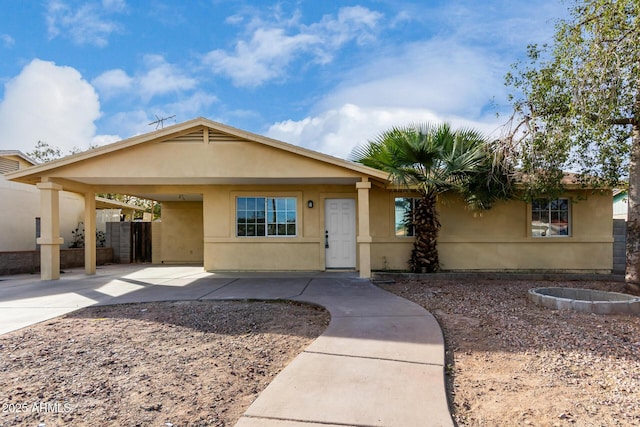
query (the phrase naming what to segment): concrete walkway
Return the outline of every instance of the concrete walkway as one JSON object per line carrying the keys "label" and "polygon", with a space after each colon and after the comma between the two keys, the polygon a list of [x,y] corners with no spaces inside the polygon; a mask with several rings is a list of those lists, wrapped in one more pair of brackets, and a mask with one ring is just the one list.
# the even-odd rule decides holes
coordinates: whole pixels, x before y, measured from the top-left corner
{"label": "concrete walkway", "polygon": [[173,300],[286,299],[322,305],[331,312],[331,321],[326,331],[280,373],[252,404],[236,425],[240,427],[267,426],[453,426],[446,399],[444,379],[444,346],[441,330],[432,315],[416,304],[381,290],[370,283],[347,273],[214,274],[203,272],[202,267],[172,267],[111,266],[98,269],[96,276],[86,276],[80,271],[64,274],[60,281],[40,281],[34,276],[0,276],[0,334],[67,313],[89,305]]}

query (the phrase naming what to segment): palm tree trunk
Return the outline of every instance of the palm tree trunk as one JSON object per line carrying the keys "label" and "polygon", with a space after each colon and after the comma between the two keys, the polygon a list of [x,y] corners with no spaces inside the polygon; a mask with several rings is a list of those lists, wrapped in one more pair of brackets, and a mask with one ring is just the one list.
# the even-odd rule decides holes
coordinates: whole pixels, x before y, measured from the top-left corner
{"label": "palm tree trunk", "polygon": [[437,216],[436,206],[437,194],[428,193],[416,202],[414,216],[414,221],[415,239],[414,246],[409,264],[413,272],[418,273],[431,273],[439,270],[439,261],[437,247],[437,241],[440,225]]}
{"label": "palm tree trunk", "polygon": [[628,207],[628,212],[626,238],[626,272],[625,277],[627,290],[632,293],[640,296],[640,163],[640,123],[635,123],[633,129],[629,170]]}

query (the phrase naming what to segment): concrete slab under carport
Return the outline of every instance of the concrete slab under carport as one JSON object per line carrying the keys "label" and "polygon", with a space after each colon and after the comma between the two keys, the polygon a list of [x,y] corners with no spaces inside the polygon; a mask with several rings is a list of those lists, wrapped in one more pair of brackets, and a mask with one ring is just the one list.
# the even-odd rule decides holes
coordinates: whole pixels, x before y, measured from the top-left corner
{"label": "concrete slab under carport", "polygon": [[[42,281],[37,275],[2,276],[0,283],[0,334],[9,332],[90,306],[129,302],[160,301],[183,299],[191,300],[198,296],[207,294],[215,288],[215,281],[208,283],[207,278],[213,276],[197,266],[153,267],[146,265],[128,264],[130,265],[112,265],[98,268],[96,275],[86,275],[82,269],[66,270],[59,280]],[[225,284],[230,279],[223,279]]]}

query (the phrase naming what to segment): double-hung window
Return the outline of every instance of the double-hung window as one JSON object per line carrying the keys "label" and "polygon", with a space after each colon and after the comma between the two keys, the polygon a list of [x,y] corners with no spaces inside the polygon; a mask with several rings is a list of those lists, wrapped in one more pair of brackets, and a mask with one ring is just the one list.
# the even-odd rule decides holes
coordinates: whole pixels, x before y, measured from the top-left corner
{"label": "double-hung window", "polygon": [[399,237],[411,237],[415,235],[414,224],[414,219],[415,205],[418,199],[409,197],[402,197],[400,198],[395,198],[395,235]]}
{"label": "double-hung window", "polygon": [[570,200],[566,198],[559,198],[557,199],[534,199],[531,204],[532,212],[531,231],[533,237],[547,237],[570,236]]}
{"label": "double-hung window", "polygon": [[297,236],[297,205],[295,197],[236,197],[236,234],[238,237],[283,236]]}

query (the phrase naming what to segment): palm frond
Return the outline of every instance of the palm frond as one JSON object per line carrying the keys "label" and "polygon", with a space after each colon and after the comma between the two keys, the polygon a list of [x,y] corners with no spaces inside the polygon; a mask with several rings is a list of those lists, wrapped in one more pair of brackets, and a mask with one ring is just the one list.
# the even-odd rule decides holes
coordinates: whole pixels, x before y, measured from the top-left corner
{"label": "palm frond", "polygon": [[[492,152],[492,146],[483,134],[473,129],[467,128],[453,130],[448,123],[437,124],[427,122],[411,124],[403,127],[395,127],[383,132],[365,145],[359,147],[352,152],[352,159],[363,164],[388,172],[390,180],[399,185],[418,188],[423,194],[443,192],[453,190],[459,193],[474,206],[491,206],[488,202],[479,203],[475,200],[489,200],[487,193],[494,192],[498,198],[506,198],[510,190],[509,177],[501,163]],[[478,197],[474,192],[483,193]]]}

